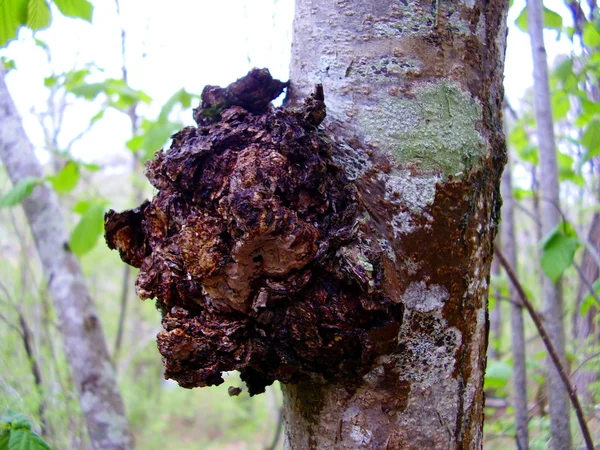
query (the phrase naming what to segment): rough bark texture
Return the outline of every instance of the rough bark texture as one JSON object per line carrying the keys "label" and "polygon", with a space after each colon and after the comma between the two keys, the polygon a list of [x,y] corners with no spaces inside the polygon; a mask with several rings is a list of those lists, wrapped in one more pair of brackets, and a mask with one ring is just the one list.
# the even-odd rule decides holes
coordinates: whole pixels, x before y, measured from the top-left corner
{"label": "rough bark texture", "polygon": [[[300,101],[315,83],[323,83],[327,99],[329,127],[344,122],[344,133],[373,148],[365,169],[351,175],[370,213],[367,224],[384,224],[361,237],[366,242],[384,242],[390,248],[389,261],[401,276],[397,289],[386,293],[392,297],[399,295],[404,308],[398,346],[391,354],[379,357],[355,390],[347,390],[341,384],[326,383],[318,375],[284,387],[287,448],[480,448],[483,407],[482,383],[487,341],[486,297],[492,239],[495,233],[499,176],[505,160],[500,117],[506,2],[352,1],[298,1],[297,5],[291,72],[290,101]],[[384,210],[376,206],[383,192],[397,192]],[[378,161],[385,160],[390,166],[389,172],[378,172]]]}
{"label": "rough bark texture", "polygon": [[[577,292],[577,299],[574,314],[573,334],[578,350],[576,354],[581,355],[582,360],[591,355],[590,347],[600,339],[600,330],[596,319],[599,309],[595,306],[591,306],[585,316],[579,313],[582,301],[589,295],[589,288],[600,275],[598,262],[587,247],[581,262],[581,275],[585,280],[581,280]],[[591,409],[593,399],[589,385],[598,379],[598,372],[585,366],[573,374],[573,380],[574,386],[584,405]],[[587,238],[588,244],[598,251],[600,247],[600,213],[596,212],[593,216],[589,232]]]}
{"label": "rough bark texture", "polygon": [[[543,4],[541,0],[528,0],[528,18],[534,66],[534,102],[537,126],[537,134],[540,156],[540,203],[542,235],[547,237],[561,221],[558,174],[548,74],[547,59],[543,36]],[[548,379],[546,388],[548,393],[553,448],[567,450],[572,448],[570,425],[570,405],[568,396],[559,374],[550,358],[547,358]],[[561,279],[555,283],[542,273],[543,316],[548,333],[554,344],[564,367],[567,367],[563,313],[562,286]]]}
{"label": "rough bark texture", "polygon": [[[525,450],[529,449],[528,428],[527,385],[525,345],[526,346],[522,308],[519,304],[519,296],[514,285],[509,282],[509,293],[511,301],[510,310],[511,333],[513,362],[513,379],[512,383],[513,393],[513,404],[515,411],[516,445],[517,450]],[[512,175],[509,155],[509,160],[502,178],[501,192],[504,203],[502,209],[502,251],[513,269],[517,271],[517,261],[514,214],[514,200],[512,192]]]}
{"label": "rough bark texture", "polygon": [[[129,431],[123,405],[99,320],[77,259],[68,249],[68,234],[64,224],[56,194],[51,188],[41,184],[22,202],[48,283],[48,288],[59,320],[66,355],[88,429],[91,444],[94,449],[133,449],[133,439]],[[3,71],[0,67],[0,157],[14,185],[26,177],[42,178],[42,170],[21,124],[20,117],[6,87]]]}

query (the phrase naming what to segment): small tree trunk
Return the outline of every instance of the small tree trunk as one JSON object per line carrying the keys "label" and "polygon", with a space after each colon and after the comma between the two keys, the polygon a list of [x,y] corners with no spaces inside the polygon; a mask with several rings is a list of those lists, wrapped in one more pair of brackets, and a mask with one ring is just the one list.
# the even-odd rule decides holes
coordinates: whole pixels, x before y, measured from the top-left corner
{"label": "small tree trunk", "polygon": [[[527,385],[526,369],[525,338],[522,307],[518,305],[519,301],[519,296],[513,284],[509,282],[509,290],[511,302],[510,312],[513,361],[513,403],[515,410],[516,444],[518,450],[525,450],[529,449],[528,428]],[[509,152],[509,159],[502,177],[502,196],[503,200],[502,215],[502,244],[503,252],[511,266],[517,271],[517,261],[514,216],[514,199],[512,193],[512,175]]]}
{"label": "small tree trunk", "polygon": [[486,301],[492,243],[495,235],[499,176],[504,163],[504,143],[499,113],[502,100],[502,75],[507,1],[444,2],[416,1],[404,6],[401,2],[317,1],[300,0],[296,6],[289,101],[297,103],[313,90],[314,84],[323,82],[330,128],[341,122],[348,142],[361,142],[370,147],[368,156],[350,152],[343,165],[352,176],[362,196],[369,232],[363,235],[364,246],[384,245],[389,249],[382,263],[387,269],[384,296],[397,299],[404,309],[397,348],[369,364],[363,377],[350,384],[330,382],[317,375],[283,386],[287,449],[352,449],[363,448],[398,449],[451,448],[474,449],[482,446],[483,382],[487,336]]}
{"label": "small tree trunk", "polygon": [[[497,287],[494,287],[492,291],[492,295],[496,300],[494,307],[490,312],[490,327],[492,342],[488,349],[488,358],[497,359],[500,357],[500,345],[502,334],[502,325],[501,302],[499,299],[500,291]],[[495,258],[492,260],[491,273],[493,277],[498,276],[500,272],[500,265]],[[500,239],[497,239],[497,245],[501,244]]]}
{"label": "small tree trunk", "polygon": [[[534,101],[536,116],[540,157],[540,179],[542,232],[545,237],[561,222],[558,175],[550,95],[546,54],[543,37],[543,16],[541,0],[528,0],[529,29],[534,65]],[[551,360],[547,359],[548,376],[547,389],[551,422],[552,446],[556,449],[567,450],[572,448],[572,444],[569,419],[570,410],[568,397],[558,373]],[[542,290],[544,309],[544,317],[548,332],[556,348],[562,363],[566,368],[565,339],[561,281],[554,282],[542,274]]]}
{"label": "small tree trunk", "polygon": [[[81,407],[85,417],[93,449],[133,449],[133,439],[128,427],[123,404],[115,378],[114,369],[110,360],[100,322],[89,293],[78,260],[68,249],[68,235],[61,214],[57,196],[52,189],[45,185],[39,185],[22,203],[34,238],[60,324],[66,354],[71,370],[71,375],[78,393]],[[21,120],[6,87],[3,69],[0,68],[0,156],[14,185],[26,177],[43,177],[42,170],[21,124]]]}
{"label": "small tree trunk", "polygon": [[[597,307],[591,306],[585,315],[581,315],[580,308],[582,302],[589,294],[589,288],[600,275],[598,265],[596,260],[587,248],[583,256],[581,264],[581,276],[586,280],[581,280],[577,291],[576,304],[574,315],[573,337],[578,347],[577,355],[582,355],[582,360],[586,358],[589,354],[589,346],[600,338],[598,327],[595,320],[598,313]],[[591,405],[593,398],[589,388],[590,384],[598,379],[598,373],[593,370],[586,370],[585,366],[573,374],[573,382],[576,389],[581,398],[584,405]],[[596,212],[593,216],[591,226],[587,238],[589,245],[596,249],[600,249],[600,213]]]}

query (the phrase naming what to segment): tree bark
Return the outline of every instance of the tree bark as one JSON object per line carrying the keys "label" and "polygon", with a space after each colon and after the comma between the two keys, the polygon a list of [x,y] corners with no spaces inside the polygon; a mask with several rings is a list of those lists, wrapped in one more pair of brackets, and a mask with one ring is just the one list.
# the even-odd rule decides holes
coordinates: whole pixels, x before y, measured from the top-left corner
{"label": "tree bark", "polygon": [[[534,66],[534,101],[540,158],[540,181],[542,234],[546,237],[561,221],[558,174],[548,74],[547,60],[543,36],[543,5],[541,0],[528,0],[528,18]],[[558,373],[551,360],[547,359],[548,376],[547,389],[551,422],[552,444],[555,449],[572,449],[570,426],[570,410],[568,397]],[[562,283],[559,279],[556,284],[542,273],[542,291],[544,310],[544,317],[549,334],[555,345],[563,366],[566,367],[565,336],[563,317]]]}
{"label": "tree bark", "polygon": [[328,381],[316,374],[283,386],[286,429],[286,449],[427,448],[480,448],[482,444],[483,384],[488,323],[486,307],[491,248],[497,225],[499,177],[504,164],[505,150],[500,115],[502,99],[502,74],[506,32],[506,1],[408,2],[313,1],[301,0],[296,5],[289,100],[294,105],[309,94],[316,82],[324,85],[329,127],[346,136],[349,143],[361,143],[370,148],[365,155],[356,151],[341,162],[362,195],[368,232],[361,237],[365,246],[380,245],[388,250],[383,262],[388,280],[383,295],[396,299],[404,308],[397,348],[372,362],[364,375],[351,386]]}
{"label": "tree bark", "polygon": [[[78,393],[81,407],[86,420],[91,444],[94,449],[133,449],[133,439],[129,429],[112,364],[110,360],[99,318],[88,290],[78,261],[68,248],[68,234],[63,221],[57,196],[51,188],[43,184],[34,189],[33,193],[22,202],[48,283],[48,288],[58,316],[64,343],[64,348],[71,370],[71,375]],[[0,156],[14,185],[26,177],[42,178],[43,172],[22,126],[20,117],[6,87],[3,69],[0,68]]]}
{"label": "tree bark", "polygon": [[[516,445],[518,450],[525,450],[529,449],[528,428],[527,385],[524,323],[523,318],[523,313],[518,294],[514,285],[509,282],[509,293],[511,301],[510,312],[513,364],[513,403],[515,411]],[[514,200],[512,192],[512,175],[509,152],[507,166],[503,174],[501,188],[503,201],[502,214],[502,246],[503,252],[511,267],[517,270],[517,260],[514,215]]]}
{"label": "tree bark", "polygon": [[[492,291],[491,294],[496,300],[494,308],[489,311],[490,319],[490,327],[491,343],[488,349],[488,358],[493,359],[500,359],[500,346],[502,335],[502,327],[503,323],[502,318],[502,303],[499,298],[500,294],[500,289],[497,287],[492,287]],[[500,273],[500,266],[495,257],[492,261],[491,272],[492,277],[497,277]],[[497,238],[496,245],[501,246],[501,240]]]}
{"label": "tree bark", "polygon": [[[598,308],[595,306],[591,306],[586,315],[581,315],[580,308],[583,301],[589,294],[589,286],[593,284],[600,274],[596,259],[594,257],[587,248],[583,255],[581,265],[581,276],[584,278],[580,282],[577,292],[574,315],[573,337],[577,345],[578,350],[576,354],[580,355],[583,361],[590,353],[589,346],[600,338],[600,334],[595,319],[598,313]],[[590,384],[598,379],[598,373],[593,370],[586,370],[585,366],[573,374],[573,383],[585,406],[591,406],[593,398],[592,394],[589,389]],[[596,249],[600,249],[600,213],[596,212],[593,216],[589,232],[587,238],[588,243]]]}

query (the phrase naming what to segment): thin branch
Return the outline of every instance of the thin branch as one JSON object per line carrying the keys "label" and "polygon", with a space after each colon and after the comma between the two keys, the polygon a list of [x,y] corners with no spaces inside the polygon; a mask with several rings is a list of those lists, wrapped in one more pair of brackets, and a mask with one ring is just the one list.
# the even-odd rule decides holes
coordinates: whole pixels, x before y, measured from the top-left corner
{"label": "thin branch", "polygon": [[120,309],[117,333],[113,353],[113,361],[116,361],[122,345],[122,339],[124,334],[125,322],[126,310],[128,298],[130,273],[131,271],[129,265],[125,265],[123,272],[123,279],[121,289],[121,294]]}
{"label": "thin branch", "polygon": [[495,245],[495,254],[504,268],[508,276],[518,293],[522,303],[527,310],[537,329],[547,349],[553,363],[566,389],[574,409],[588,450],[593,450],[594,446],[578,397],[572,386],[553,344],[539,316],[530,302],[517,276],[504,256],[498,247]]}
{"label": "thin branch", "polygon": [[586,364],[591,360],[599,356],[600,356],[600,352],[595,352],[597,353],[592,354],[587,357],[572,371],[571,376],[571,377]]}
{"label": "thin branch", "polygon": [[581,281],[586,287],[587,288],[589,293],[595,300],[598,304],[600,307],[600,298],[597,293],[593,286],[585,276],[582,271],[581,267],[575,262],[573,260],[573,265],[576,269],[578,273],[579,277]]}
{"label": "thin branch", "polygon": [[32,343],[32,334],[29,326],[24,316],[20,310],[19,312],[19,322],[22,332],[20,333],[23,345],[27,355],[30,365],[31,372],[34,378],[35,385],[40,397],[38,412],[41,422],[43,434],[48,434],[51,430],[47,415],[46,400],[44,394],[44,390],[42,374],[38,361],[35,356]]}
{"label": "thin branch", "polygon": [[1,320],[8,326],[18,333],[20,335],[21,335],[21,331],[16,325],[9,321],[7,317],[2,314],[4,313],[0,312],[0,320]]}

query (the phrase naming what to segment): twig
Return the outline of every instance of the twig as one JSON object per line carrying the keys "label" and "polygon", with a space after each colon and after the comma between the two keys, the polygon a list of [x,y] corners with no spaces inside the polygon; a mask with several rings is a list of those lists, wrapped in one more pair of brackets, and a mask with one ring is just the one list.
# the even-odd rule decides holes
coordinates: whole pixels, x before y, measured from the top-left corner
{"label": "twig", "polygon": [[581,267],[574,261],[573,260],[573,265],[577,271],[580,279],[583,284],[585,285],[588,290],[589,293],[600,306],[600,298],[597,293],[593,286],[585,276],[582,271]]}
{"label": "twig", "polygon": [[115,341],[115,345],[113,353],[113,361],[116,361],[122,345],[122,340],[124,332],[126,310],[128,297],[129,288],[129,284],[130,266],[126,264],[123,273],[122,289],[121,293],[120,310],[117,333]]}
{"label": "twig", "polygon": [[20,333],[23,345],[29,361],[32,374],[34,378],[34,382],[40,396],[40,400],[39,404],[38,413],[40,417],[42,428],[42,433],[47,435],[50,431],[50,424],[47,417],[46,406],[46,399],[44,395],[44,390],[42,374],[40,367],[33,350],[31,330],[21,311],[19,311],[19,322],[22,332]]}
{"label": "twig", "polygon": [[594,446],[579,400],[576,393],[573,388],[561,362],[554,346],[539,316],[531,304],[519,280],[508,262],[498,247],[495,245],[495,254],[504,268],[508,276],[518,293],[523,305],[527,310],[537,329],[547,349],[553,363],[568,393],[570,399],[575,411],[586,446],[588,450],[593,450]]}
{"label": "twig", "polygon": [[588,362],[593,359],[599,356],[600,356],[600,352],[596,352],[596,353],[589,355],[571,372],[571,376],[577,372],[580,369]]}

